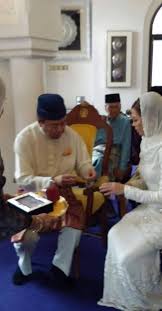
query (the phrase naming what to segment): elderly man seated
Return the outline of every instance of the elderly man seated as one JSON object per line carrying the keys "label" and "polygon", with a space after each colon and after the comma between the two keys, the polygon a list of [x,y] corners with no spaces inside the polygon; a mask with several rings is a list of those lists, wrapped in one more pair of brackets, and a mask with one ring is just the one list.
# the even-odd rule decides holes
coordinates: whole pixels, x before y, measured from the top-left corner
{"label": "elderly man seated", "polygon": [[[131,126],[129,118],[124,114],[121,111],[120,95],[118,94],[111,94],[105,95],[105,109],[108,115],[104,117],[107,123],[111,125],[113,130],[113,144],[110,157],[110,162],[109,169],[110,167],[109,177],[111,181],[117,180],[120,181],[126,181],[129,169],[130,154],[131,146]],[[95,145],[93,152],[92,159],[93,164],[97,172],[98,176],[101,174],[102,163],[103,157],[103,153],[105,148],[106,136],[104,130],[100,129],[97,134]]]}
{"label": "elderly man seated", "polygon": [[[57,94],[43,94],[38,97],[37,112],[37,121],[23,129],[17,136],[15,142],[15,148],[16,166],[15,177],[18,184],[24,186],[34,184],[36,189],[47,188],[52,182],[59,186],[74,185],[77,176],[72,172],[76,171],[78,175],[87,180],[92,180],[96,178],[96,173],[91,163],[85,144],[79,135],[74,131],[70,127],[66,126],[66,109],[63,98]],[[58,244],[49,274],[50,279],[54,282],[63,287],[69,284],[69,276],[74,252],[79,243],[81,235],[82,223],[79,223],[82,217],[77,217],[78,221],[73,224],[68,220],[67,224],[60,231],[58,239]],[[21,241],[14,242],[14,247],[19,258],[18,265],[13,277],[14,284],[19,285],[27,281],[32,273],[31,256],[37,242],[39,239],[37,232],[28,230]],[[68,212],[70,215],[71,206],[69,206]],[[79,213],[82,213],[81,208]]]}

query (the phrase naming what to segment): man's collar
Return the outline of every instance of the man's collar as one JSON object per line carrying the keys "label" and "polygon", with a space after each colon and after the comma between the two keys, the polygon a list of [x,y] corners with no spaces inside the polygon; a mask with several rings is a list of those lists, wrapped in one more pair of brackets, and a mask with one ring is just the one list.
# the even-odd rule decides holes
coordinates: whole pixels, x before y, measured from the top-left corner
{"label": "man's collar", "polygon": [[112,120],[116,120],[120,117],[120,113],[114,118],[110,117],[108,114],[107,119],[107,120],[112,121]]}

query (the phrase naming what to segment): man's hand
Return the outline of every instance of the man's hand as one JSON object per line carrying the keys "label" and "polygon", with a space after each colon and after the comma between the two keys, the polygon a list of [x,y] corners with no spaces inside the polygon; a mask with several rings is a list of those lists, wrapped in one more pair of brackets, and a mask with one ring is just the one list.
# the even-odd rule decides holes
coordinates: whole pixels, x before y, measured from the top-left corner
{"label": "man's hand", "polygon": [[54,182],[59,186],[67,185],[71,185],[71,186],[76,184],[76,176],[71,174],[63,174],[65,175],[60,175],[53,178]]}
{"label": "man's hand", "polygon": [[96,178],[96,173],[95,169],[91,168],[92,169],[89,169],[86,175],[86,176],[83,177],[88,181],[94,181]]}
{"label": "man's hand", "polygon": [[22,230],[23,231],[16,233],[18,234],[14,234],[11,238],[11,242],[13,243],[16,243],[23,242],[24,236],[25,238],[25,232],[28,230],[26,229]]}
{"label": "man's hand", "polygon": [[58,221],[58,219],[57,217],[49,216],[48,214],[44,213],[34,216],[32,216],[32,222],[29,228],[25,229],[20,232],[19,232],[11,237],[11,242],[14,243],[23,242],[26,233],[28,229],[32,230],[36,232],[47,232],[52,230],[55,229]]}
{"label": "man's hand", "polygon": [[76,184],[76,177],[77,176],[73,175],[66,174],[62,176],[62,185],[71,185],[71,186]]}
{"label": "man's hand", "polygon": [[7,193],[5,193],[4,195],[3,193],[3,198],[5,202],[10,199],[14,197],[14,195],[11,195]]}
{"label": "man's hand", "polygon": [[101,193],[102,193],[106,196],[113,194],[118,195],[125,193],[124,192],[124,185],[120,183],[112,182],[108,183],[103,183],[100,187],[99,189]]}

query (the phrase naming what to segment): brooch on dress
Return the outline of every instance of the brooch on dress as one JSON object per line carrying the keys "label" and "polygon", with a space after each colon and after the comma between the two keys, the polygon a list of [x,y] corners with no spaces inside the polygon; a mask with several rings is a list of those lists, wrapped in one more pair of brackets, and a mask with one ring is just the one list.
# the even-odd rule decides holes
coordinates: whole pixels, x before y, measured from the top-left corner
{"label": "brooch on dress", "polygon": [[69,147],[70,148],[66,148],[63,153],[62,155],[64,156],[68,156],[72,154],[72,149]]}

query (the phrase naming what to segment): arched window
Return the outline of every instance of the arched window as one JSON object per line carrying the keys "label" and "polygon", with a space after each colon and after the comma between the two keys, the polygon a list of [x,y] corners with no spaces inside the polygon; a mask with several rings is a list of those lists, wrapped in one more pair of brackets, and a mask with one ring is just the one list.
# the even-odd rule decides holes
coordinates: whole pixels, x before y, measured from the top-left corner
{"label": "arched window", "polygon": [[152,19],[150,29],[150,40],[149,57],[148,86],[148,90],[150,90],[151,86],[162,86],[162,3],[159,8],[156,11]]}

